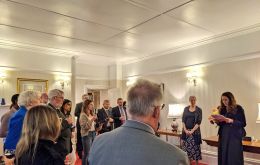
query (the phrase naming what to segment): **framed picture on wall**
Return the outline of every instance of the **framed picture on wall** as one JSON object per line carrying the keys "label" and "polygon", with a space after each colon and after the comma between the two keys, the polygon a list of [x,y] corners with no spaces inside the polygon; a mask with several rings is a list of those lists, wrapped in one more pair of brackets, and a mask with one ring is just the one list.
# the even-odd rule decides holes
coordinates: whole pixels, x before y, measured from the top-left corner
{"label": "framed picture on wall", "polygon": [[17,92],[20,93],[23,91],[31,90],[32,91],[38,91],[42,93],[43,92],[47,92],[48,90],[48,80],[38,79],[19,78],[17,78]]}

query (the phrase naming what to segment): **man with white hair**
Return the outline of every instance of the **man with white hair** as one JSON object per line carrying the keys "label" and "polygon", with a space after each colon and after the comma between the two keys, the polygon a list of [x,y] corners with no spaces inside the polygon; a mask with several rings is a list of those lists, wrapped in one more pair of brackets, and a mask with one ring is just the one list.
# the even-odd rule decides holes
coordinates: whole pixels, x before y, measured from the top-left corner
{"label": "man with white hair", "polygon": [[18,98],[18,104],[20,108],[19,108],[17,112],[16,111],[12,117],[11,117],[9,125],[9,130],[7,134],[5,144],[4,142],[5,158],[6,156],[5,163],[8,164],[12,164],[14,159],[16,146],[19,140],[21,135],[24,117],[25,117],[27,110],[30,110],[31,107],[35,106],[40,104],[40,93],[35,91],[25,91],[21,93],[20,94]]}
{"label": "man with white hair", "polygon": [[63,103],[64,97],[64,92],[58,89],[52,89],[54,90],[50,90],[48,94],[49,98],[49,103],[48,105],[54,109],[57,113],[61,121],[61,131],[56,144],[55,143],[55,148],[60,154],[63,158],[65,160],[67,154],[69,154],[70,150],[70,145],[71,129],[72,119],[70,118],[66,118],[62,112],[61,113],[60,109]]}
{"label": "man with white hair", "polygon": [[154,134],[157,129],[158,123],[160,116],[160,112],[162,108],[162,94],[159,85],[146,80],[138,80],[130,89],[127,94],[127,98],[129,118],[122,126],[112,131],[97,136],[90,150],[89,161],[91,165],[131,165],[147,165],[145,164],[154,165],[188,165],[189,163],[187,156],[182,150],[175,146],[171,145],[160,139]]}

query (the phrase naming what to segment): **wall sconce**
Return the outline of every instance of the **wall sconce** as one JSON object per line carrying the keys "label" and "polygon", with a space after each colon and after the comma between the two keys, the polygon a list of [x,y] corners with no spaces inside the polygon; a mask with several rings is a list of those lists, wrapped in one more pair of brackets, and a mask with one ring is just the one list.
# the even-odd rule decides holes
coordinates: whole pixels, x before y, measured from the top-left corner
{"label": "wall sconce", "polygon": [[62,89],[64,89],[64,86],[65,82],[61,80],[60,82],[61,88]]}
{"label": "wall sconce", "polygon": [[187,77],[189,82],[192,83],[193,83],[194,86],[198,85],[197,84],[198,79],[201,75],[199,71],[190,71],[192,72],[188,72],[186,75],[186,77]]}
{"label": "wall sconce", "polygon": [[181,105],[179,104],[169,104],[169,107],[168,116],[166,117],[174,119],[173,120],[172,125],[171,123],[172,130],[173,132],[177,132],[178,130],[178,126],[179,126],[177,121],[175,120],[178,118],[180,118],[183,112],[183,109]]}
{"label": "wall sconce", "polygon": [[63,88],[64,90],[65,84],[68,86],[69,82],[68,80],[59,80],[59,82],[62,90]]}
{"label": "wall sconce", "polygon": [[258,103],[258,116],[256,122],[256,123],[260,123],[260,103]]}
{"label": "wall sconce", "polygon": [[137,81],[137,77],[132,77],[128,78],[128,80],[126,82],[126,86],[129,87],[127,86],[131,86]]}
{"label": "wall sconce", "polygon": [[6,73],[2,71],[1,73],[0,71],[0,84],[3,84],[4,82],[5,77],[6,79]]}

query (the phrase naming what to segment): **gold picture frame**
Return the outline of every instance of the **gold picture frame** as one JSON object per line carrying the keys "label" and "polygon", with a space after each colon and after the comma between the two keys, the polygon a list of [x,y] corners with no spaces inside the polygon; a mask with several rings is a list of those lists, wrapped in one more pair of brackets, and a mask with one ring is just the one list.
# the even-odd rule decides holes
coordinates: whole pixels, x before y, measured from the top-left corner
{"label": "gold picture frame", "polygon": [[42,92],[47,92],[48,90],[48,80],[40,79],[35,79],[21,78],[17,78],[17,92],[20,93],[23,91],[29,90]]}

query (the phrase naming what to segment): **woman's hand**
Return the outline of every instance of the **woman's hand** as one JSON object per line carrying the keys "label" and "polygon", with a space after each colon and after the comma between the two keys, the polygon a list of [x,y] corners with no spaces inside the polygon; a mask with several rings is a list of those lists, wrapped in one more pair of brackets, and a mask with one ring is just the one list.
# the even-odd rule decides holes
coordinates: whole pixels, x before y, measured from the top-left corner
{"label": "woman's hand", "polygon": [[191,136],[194,132],[194,130],[191,130],[189,132]]}
{"label": "woman's hand", "polygon": [[186,134],[186,135],[190,136],[191,134],[189,133],[191,132],[185,129],[184,131]]}
{"label": "woman's hand", "polygon": [[66,119],[68,123],[69,124],[73,124],[73,120],[71,116],[70,116],[67,118]]}
{"label": "woman's hand", "polygon": [[211,124],[213,124],[219,122],[210,115],[208,118],[208,120],[209,120]]}
{"label": "woman's hand", "polygon": [[233,119],[229,118],[225,118],[224,122],[225,121],[227,123],[233,123],[235,121]]}
{"label": "woman's hand", "polygon": [[94,115],[92,119],[92,121],[96,120],[97,119],[97,115]]}

